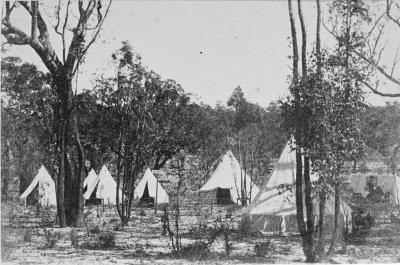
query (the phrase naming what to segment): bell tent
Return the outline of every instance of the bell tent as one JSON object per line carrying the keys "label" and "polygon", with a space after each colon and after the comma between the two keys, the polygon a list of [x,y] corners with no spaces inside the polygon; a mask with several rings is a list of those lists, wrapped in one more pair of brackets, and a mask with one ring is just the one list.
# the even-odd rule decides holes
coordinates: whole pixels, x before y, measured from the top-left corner
{"label": "bell tent", "polygon": [[[116,196],[117,184],[113,178],[105,165],[104,164],[98,175],[92,184],[88,183],[88,187],[84,195],[84,199],[88,200],[95,189],[96,189],[96,198],[102,199],[104,204],[115,205],[116,203]],[[122,193],[120,189],[119,196],[121,202]]]}
{"label": "bell tent", "polygon": [[[284,148],[275,167],[272,172],[269,181],[265,184],[249,206],[244,209],[242,213],[244,218],[248,218],[250,230],[256,231],[258,230],[266,232],[298,232],[296,213],[295,185],[296,179],[296,168],[295,151],[291,149],[288,142]],[[348,222],[351,218],[351,210],[345,202],[341,202],[341,210],[344,221]],[[334,201],[330,196],[326,202],[326,210],[327,219],[333,217],[334,213]],[[311,181],[316,181],[319,177],[315,174],[311,174]],[[318,209],[317,199],[315,197],[313,200],[314,205],[314,209]]]}
{"label": "bell tent", "polygon": [[140,199],[141,201],[146,200],[153,200],[151,201],[156,202],[159,204],[165,203],[169,203],[169,197],[168,195],[161,185],[157,180],[157,179],[149,168],[147,168],[135,191],[135,199]]}
{"label": "bell tent", "polygon": [[88,175],[85,179],[83,184],[83,188],[87,190],[88,189],[93,185],[95,185],[95,183],[94,183],[97,177],[97,175],[95,171],[93,170],[95,169],[91,169]]}
{"label": "bell tent", "polygon": [[259,191],[259,189],[241,167],[238,161],[229,149],[216,163],[216,165],[208,180],[200,190],[201,193],[205,193],[206,195],[204,200],[209,199],[216,199],[217,203],[227,204],[228,203],[232,203],[241,204],[240,199],[242,185],[241,183],[245,181],[246,185],[247,198],[254,198]]}
{"label": "bell tent", "polygon": [[24,200],[26,206],[26,200],[27,196],[31,194],[37,186],[38,190],[38,201],[39,205],[43,207],[56,206],[57,202],[56,201],[56,196],[55,183],[43,165],[42,165],[37,174],[31,183],[27,188],[22,194],[20,198]]}

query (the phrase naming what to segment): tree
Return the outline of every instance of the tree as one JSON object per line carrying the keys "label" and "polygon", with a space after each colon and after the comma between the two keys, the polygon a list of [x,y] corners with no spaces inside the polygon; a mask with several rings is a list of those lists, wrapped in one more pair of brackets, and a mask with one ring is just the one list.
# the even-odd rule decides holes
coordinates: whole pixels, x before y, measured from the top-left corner
{"label": "tree", "polygon": [[[53,175],[54,171],[52,156],[54,151],[54,141],[52,108],[55,102],[54,95],[51,85],[51,79],[48,74],[38,71],[36,66],[27,63],[23,63],[18,57],[7,57],[2,60],[2,125],[2,159],[3,163],[2,170],[2,196],[6,196],[10,193],[7,186],[8,183],[19,182],[19,192],[23,192],[30,183],[31,179],[28,177],[39,168],[40,164],[44,163]],[[7,196],[2,198],[8,200]]]}
{"label": "tree", "polygon": [[[347,162],[352,161],[360,155],[363,145],[360,139],[360,115],[363,110],[363,101],[362,82],[366,77],[363,65],[358,62],[356,58],[349,53],[349,47],[358,44],[359,37],[351,30],[354,25],[359,25],[355,19],[359,19],[360,14],[354,11],[353,7],[334,2],[333,6],[342,12],[350,11],[342,27],[343,41],[334,52],[322,51],[320,45],[319,34],[320,6],[317,1],[317,37],[316,50],[308,59],[304,55],[306,51],[304,41],[306,37],[304,24],[302,27],[302,77],[298,76],[298,65],[297,42],[291,2],[289,0],[289,11],[292,31],[293,59],[294,66],[291,88],[291,95],[286,102],[282,102],[282,107],[285,118],[284,123],[287,132],[294,137],[296,148],[296,197],[297,219],[300,233],[302,237],[303,248],[307,261],[314,262],[324,257],[324,213],[326,196],[334,187],[335,199],[335,227],[331,244],[330,252],[334,250],[338,232],[340,209],[341,187],[343,183]],[[312,200],[313,194],[319,194],[320,201],[319,238],[319,245],[316,249],[315,243],[314,212]],[[311,184],[310,175],[311,170],[318,173],[319,178],[317,182]],[[298,2],[300,21],[302,21],[301,2]],[[350,16],[353,20],[350,24]]]}
{"label": "tree", "polygon": [[[307,36],[302,11],[301,1],[298,0],[298,11],[301,25],[302,39],[302,76],[300,80],[298,69],[299,59],[297,41],[297,36],[293,12],[292,0],[288,0],[289,19],[291,28],[292,50],[292,60],[293,64],[292,71],[292,81],[290,86],[290,90],[293,97],[289,102],[282,104],[283,111],[285,116],[284,123],[294,137],[296,154],[296,214],[299,231],[302,238],[303,248],[307,261],[312,262],[316,261],[315,245],[313,237],[314,231],[314,213],[311,194],[310,167],[308,152],[308,138],[305,136],[309,135],[309,106],[302,104],[302,86],[307,78],[307,51],[306,47],[307,41]],[[304,213],[306,213],[307,221],[304,221]],[[305,203],[305,210],[303,206],[303,199]],[[303,181],[305,189],[303,189]]]}
{"label": "tree", "polygon": [[129,43],[124,42],[121,48],[111,55],[116,67],[116,77],[100,77],[97,81],[96,87],[93,93],[96,97],[99,112],[96,116],[101,124],[97,130],[92,132],[98,134],[92,138],[100,139],[117,156],[117,210],[123,225],[129,223],[134,195],[134,185],[140,172],[147,166],[156,169],[163,167],[167,161],[182,150],[196,150],[198,146],[198,140],[199,130],[196,122],[193,118],[196,114],[196,109],[190,102],[190,98],[174,80],[162,80],[160,76],[152,71],[147,70],[142,64],[140,56],[133,51]]}
{"label": "tree", "polygon": [[391,169],[392,174],[396,174],[400,163],[400,102],[394,102],[392,103],[386,103],[386,105],[377,107],[372,106],[368,107],[364,116],[362,125],[363,139],[365,141],[365,145],[380,153],[383,156],[387,166]]}
{"label": "tree", "polygon": [[[45,21],[40,10],[38,1],[27,2],[23,1],[15,2],[5,1],[5,14],[2,19],[2,35],[7,39],[7,43],[13,45],[28,45],[37,53],[48,70],[52,78],[52,84],[55,88],[58,102],[58,106],[54,109],[54,114],[59,122],[57,126],[57,157],[58,161],[56,185],[57,199],[57,211],[61,228],[67,225],[83,226],[83,198],[82,194],[84,173],[83,169],[84,155],[80,141],[74,102],[74,92],[72,86],[72,81],[88,50],[95,41],[108,13],[111,1],[107,5],[105,12],[101,1],[90,0],[85,7],[83,0],[79,0],[77,4],[77,17],[71,14],[70,6],[73,2],[69,1],[63,7],[60,0],[57,6],[56,14],[57,22],[54,26],[55,32],[60,36],[62,43],[62,54],[61,59],[55,52],[49,34],[48,25]],[[11,16],[15,8],[22,8],[26,10],[26,14],[31,20],[31,34],[26,33],[11,22]],[[72,37],[68,48],[66,42],[68,37]]]}
{"label": "tree", "polygon": [[[363,61],[371,71],[370,78],[363,81],[363,85],[375,94],[385,97],[400,97],[400,93],[396,92],[392,93],[384,91],[387,83],[397,88],[400,87],[400,78],[397,74],[399,58],[399,52],[398,48],[399,44],[393,31],[400,30],[400,26],[398,13],[400,9],[399,0],[389,0],[373,3],[374,9],[367,5],[361,0],[349,0],[347,5],[351,5],[354,13],[362,14],[363,20],[358,22],[365,26],[358,28],[362,34],[361,46],[351,46],[352,48],[349,52],[353,54]],[[334,36],[339,44],[344,39],[336,33],[340,27],[334,22],[340,19],[340,14],[336,13],[334,17],[330,17],[333,27],[329,27],[324,24],[325,28]],[[347,1],[341,1],[343,5]],[[385,57],[390,58],[385,61]],[[397,45],[397,48],[392,47]],[[375,13],[373,10],[377,10]]]}
{"label": "tree", "polygon": [[[254,185],[254,177],[253,177],[256,161],[255,159],[257,144],[256,132],[261,124],[263,116],[265,112],[260,106],[249,102],[245,98],[242,90],[239,85],[233,92],[227,103],[229,106],[233,107],[235,111],[232,131],[236,140],[234,146],[238,156],[240,164],[243,168],[243,172],[249,173],[250,176],[253,182],[250,188]],[[245,205],[252,199],[247,195],[251,194],[251,190],[247,190],[246,176],[241,173],[241,190],[238,191],[242,206]]]}

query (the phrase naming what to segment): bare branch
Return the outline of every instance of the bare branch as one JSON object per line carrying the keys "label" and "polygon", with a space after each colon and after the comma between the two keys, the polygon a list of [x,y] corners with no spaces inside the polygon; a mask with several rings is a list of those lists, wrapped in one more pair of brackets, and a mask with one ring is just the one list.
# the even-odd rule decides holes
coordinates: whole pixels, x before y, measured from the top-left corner
{"label": "bare branch", "polygon": [[389,80],[394,83],[400,86],[400,79],[398,79],[392,76],[388,73],[387,73],[385,69],[377,64],[372,58],[368,58],[366,57],[361,53],[354,51],[357,55],[365,61],[370,64],[382,74]]}
{"label": "bare branch", "polygon": [[[42,43],[42,44],[46,45],[47,43],[45,42],[48,42],[49,36],[46,23],[45,22],[41,15],[40,11],[37,7],[37,26],[39,30],[40,34],[39,39]],[[25,1],[19,1],[18,3],[26,9],[31,16],[33,15],[32,11],[27,2]]]}
{"label": "bare branch", "polygon": [[[359,52],[354,49],[351,50],[358,56],[368,63],[370,64],[380,72],[387,78],[391,81],[399,85],[400,85],[400,80],[397,79],[392,76],[388,73],[386,71],[383,67],[379,66],[376,61],[372,58],[368,58],[363,54]],[[336,38],[336,40],[340,42],[341,41],[340,37],[335,34],[334,33],[333,31],[328,28],[324,22],[323,23],[323,24],[325,28],[332,36]]]}
{"label": "bare branch", "polygon": [[378,46],[380,40],[383,33],[384,27],[386,26],[382,25],[384,26],[379,27],[379,31],[378,35],[375,40],[372,52],[370,53],[375,54],[377,46]]}
{"label": "bare branch", "polygon": [[55,31],[55,32],[61,36],[62,36],[62,34],[59,30],[60,20],[60,14],[61,4],[61,0],[59,0],[57,8],[57,22],[55,26],[54,25]]}
{"label": "bare branch", "polygon": [[103,24],[109,12],[109,10],[111,6],[112,0],[110,0],[104,15],[99,25],[98,26],[97,30],[88,44],[84,49],[80,58],[78,58],[77,66],[75,68],[73,72],[74,74],[77,70],[78,66],[81,62],[83,58],[87,51],[90,47],[95,41],[101,30]]}
{"label": "bare branch", "polygon": [[368,39],[369,38],[376,27],[377,26],[379,25],[380,20],[384,17],[385,13],[382,13],[379,17],[375,22],[373,26],[370,30],[365,38],[366,39]]}
{"label": "bare branch", "polygon": [[5,37],[10,44],[21,45],[27,45],[31,43],[31,37],[20,29],[12,25],[9,21],[9,19],[3,19],[2,23],[4,26],[4,28],[2,28],[1,32]]}
{"label": "bare branch", "polygon": [[61,37],[62,35],[63,57],[63,62],[65,65],[66,57],[66,51],[65,34],[65,30],[67,26],[68,22],[69,12],[69,7],[72,1],[68,0],[66,11],[66,13],[63,27]]}
{"label": "bare branch", "polygon": [[394,1],[389,2],[389,0],[386,0],[386,14],[388,18],[400,27],[400,20],[395,18],[391,15],[391,6],[393,2]]}
{"label": "bare branch", "polygon": [[397,48],[395,58],[394,58],[392,67],[390,75],[393,76],[393,73],[396,66],[399,60],[398,58],[399,46],[397,46]]}
{"label": "bare branch", "polygon": [[[377,70],[390,81],[400,86],[400,79],[395,77],[392,75],[393,71],[393,67],[391,70],[391,74],[388,73],[383,67],[378,64],[379,60],[380,60],[381,54],[386,45],[386,43],[383,48],[380,51],[378,57],[378,61],[374,60],[375,59],[371,57],[369,58],[362,53],[352,48],[352,52],[356,54],[358,57],[362,59]],[[378,86],[375,88],[365,81],[363,81],[363,84],[376,94],[387,97],[399,97],[400,95],[400,94],[396,93],[384,93],[377,90]],[[341,41],[340,37],[336,35],[333,31],[328,28],[324,22],[323,23],[323,24],[325,28],[332,36],[336,38],[336,40],[340,42]],[[397,59],[397,54],[396,56],[394,65],[396,65],[398,60]]]}
{"label": "bare branch", "polygon": [[35,40],[37,37],[37,16],[38,2],[36,1],[31,1],[31,7],[32,11],[31,20],[31,38]]}
{"label": "bare branch", "polygon": [[[388,38],[385,42],[385,43],[381,49],[380,50],[378,54],[378,56],[376,60],[375,61],[376,65],[377,63],[378,65],[381,59],[382,54],[385,49],[388,42]],[[372,59],[372,56],[371,57]]]}
{"label": "bare branch", "polygon": [[363,84],[368,88],[375,94],[385,97],[400,97],[400,93],[385,93],[378,91],[378,85],[377,83],[375,89],[372,85],[365,81],[362,81]]}

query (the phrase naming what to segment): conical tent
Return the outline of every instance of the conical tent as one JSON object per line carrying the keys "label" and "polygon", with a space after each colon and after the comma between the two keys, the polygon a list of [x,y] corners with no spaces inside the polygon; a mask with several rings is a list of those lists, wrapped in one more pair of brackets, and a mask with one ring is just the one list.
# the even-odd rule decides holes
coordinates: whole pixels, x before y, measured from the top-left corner
{"label": "conical tent", "polygon": [[95,171],[93,170],[95,169],[91,169],[88,175],[85,179],[83,184],[83,188],[84,188],[88,187],[86,188],[88,189],[94,185],[96,184],[95,181],[97,177],[97,175]]}
{"label": "conical tent", "polygon": [[[88,188],[84,195],[84,199],[89,199],[95,188],[97,187],[96,196],[96,198],[101,199],[103,199],[104,204],[108,204],[115,205],[116,203],[116,196],[117,184],[112,177],[110,173],[105,165],[104,164],[98,175],[96,179],[94,180],[93,185],[88,184]],[[122,193],[120,189],[119,194],[119,198],[121,202],[122,197]]]}
{"label": "conical tent", "polygon": [[[289,143],[287,143],[282,152],[268,182],[263,187],[248,207],[243,210],[243,215],[249,217],[251,229],[256,229],[266,231],[279,231],[283,232],[288,231],[293,232],[297,231],[296,210],[295,188],[296,172],[295,150],[291,150]],[[330,216],[334,214],[334,203],[333,199],[329,197],[326,203],[326,215]],[[341,210],[344,218],[351,219],[351,211],[348,205],[342,201]],[[318,179],[317,174],[311,174],[311,180],[314,181]],[[318,209],[316,199],[314,199],[314,209]]]}
{"label": "conical tent", "polygon": [[39,203],[42,207],[55,206],[57,205],[56,196],[55,183],[43,165],[42,165],[37,174],[31,183],[28,187],[23,193],[20,198],[24,200],[26,205],[26,199],[29,194],[38,186]]}
{"label": "conical tent", "polygon": [[149,196],[152,197],[157,198],[157,203],[168,203],[169,201],[169,197],[168,195],[149,168],[147,168],[143,176],[136,189],[135,190],[135,198],[136,198],[140,199],[143,195],[145,191],[146,186],[147,184]]}
{"label": "conical tent", "polygon": [[229,189],[231,198],[234,203],[240,204],[241,185],[242,179],[246,179],[246,189],[248,198],[254,198],[259,191],[259,189],[245,172],[242,170],[238,161],[229,149],[220,159],[215,169],[208,180],[205,184],[199,191],[208,191],[218,189]]}

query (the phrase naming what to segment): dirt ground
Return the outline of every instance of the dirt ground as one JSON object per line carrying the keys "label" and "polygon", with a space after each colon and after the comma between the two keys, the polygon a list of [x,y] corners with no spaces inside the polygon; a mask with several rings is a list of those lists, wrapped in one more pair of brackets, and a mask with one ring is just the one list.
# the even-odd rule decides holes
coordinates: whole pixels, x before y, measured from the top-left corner
{"label": "dirt ground", "polygon": [[[78,246],[72,246],[71,228],[34,228],[8,227],[2,226],[2,251],[8,250],[10,255],[5,263],[4,259],[1,264],[115,264],[238,264],[293,263],[305,262],[300,243],[300,239],[297,235],[281,236],[271,235],[267,236],[237,237],[231,238],[232,250],[229,256],[226,255],[223,238],[219,238],[213,243],[210,253],[200,260],[191,258],[176,258],[171,253],[171,246],[169,238],[161,235],[162,229],[161,223],[156,215],[148,219],[134,218],[130,226],[121,231],[114,231],[116,238],[116,246],[108,249],[89,249],[82,246],[87,234],[87,229],[74,230],[78,236]],[[325,263],[400,263],[400,225],[387,224],[374,229],[366,240],[348,245],[346,251],[339,251]],[[271,245],[269,253],[263,257],[256,256],[254,247],[257,242],[264,242],[271,239]],[[46,246],[46,232],[52,235],[59,234],[53,247]],[[187,237],[182,237],[182,245],[187,245],[196,241]],[[90,225],[101,223],[94,218]],[[103,221],[101,225],[108,225]]]}

